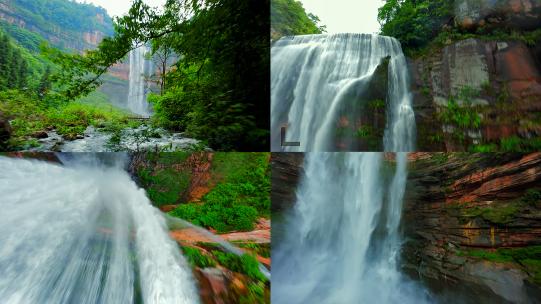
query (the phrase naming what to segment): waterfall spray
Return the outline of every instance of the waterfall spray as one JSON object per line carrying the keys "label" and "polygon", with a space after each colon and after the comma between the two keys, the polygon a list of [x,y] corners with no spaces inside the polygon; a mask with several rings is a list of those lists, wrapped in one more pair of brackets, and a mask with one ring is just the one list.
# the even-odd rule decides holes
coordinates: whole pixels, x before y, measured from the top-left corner
{"label": "waterfall spray", "polygon": [[39,161],[15,159],[0,156],[0,190],[2,194],[0,220],[0,297],[3,303],[92,303],[199,303],[199,297],[191,270],[175,242],[169,238],[165,220],[158,210],[151,206],[144,190],[138,188],[123,168],[125,161],[117,155],[109,155],[105,159],[93,161],[91,157],[63,157],[64,166]]}
{"label": "waterfall spray", "polygon": [[[357,113],[362,106],[366,106],[370,100],[363,99],[376,70],[384,58],[390,57],[388,72],[387,113],[387,124],[384,139],[386,151],[413,151],[415,140],[415,117],[411,104],[407,64],[399,43],[395,38],[365,34],[336,34],[332,35],[309,35],[282,38],[274,44],[271,50],[271,142],[273,151],[321,151],[354,150],[354,145],[337,149],[334,140],[336,136],[336,124],[340,119],[340,113]],[[289,142],[301,142],[299,147],[282,147],[282,140]],[[286,138],[281,138],[281,128],[287,126]],[[366,122],[353,121],[349,124],[365,124]]]}
{"label": "waterfall spray", "polygon": [[306,153],[305,175],[297,191],[297,202],[291,213],[286,216],[283,230],[287,232],[283,238],[273,242],[273,278],[272,303],[384,303],[430,303],[429,298],[424,290],[402,275],[398,265],[401,242],[399,231],[406,177],[406,153],[396,154],[396,168],[389,184],[383,172],[389,164],[384,165],[382,153],[319,153]]}
{"label": "waterfall spray", "polygon": [[142,46],[131,51],[129,55],[130,61],[128,108],[134,113],[143,116],[149,116],[150,112],[149,105],[147,101],[147,92],[149,87],[145,77],[150,71],[150,65],[149,60],[146,59],[146,55],[149,51],[148,46]]}

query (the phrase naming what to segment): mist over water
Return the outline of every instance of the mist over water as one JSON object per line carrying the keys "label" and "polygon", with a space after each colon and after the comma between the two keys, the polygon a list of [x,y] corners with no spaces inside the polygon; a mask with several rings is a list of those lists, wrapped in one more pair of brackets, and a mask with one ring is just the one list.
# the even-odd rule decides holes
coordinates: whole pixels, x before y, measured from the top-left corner
{"label": "mist over water", "polygon": [[[306,153],[305,175],[298,189],[297,202],[291,213],[287,215],[283,223],[277,223],[285,233],[282,239],[273,242],[273,277],[272,300],[276,303],[429,303],[430,297],[424,289],[403,275],[399,270],[401,238],[399,229],[406,178],[406,153],[397,153],[396,168],[384,168],[383,153]],[[383,172],[393,170],[387,179]]]}
{"label": "mist over water", "polygon": [[[370,82],[383,58],[390,56],[388,76],[387,109],[387,123],[384,141],[386,150],[396,152],[400,151],[407,152],[414,150],[415,136],[415,117],[411,104],[411,97],[407,64],[399,42],[395,38],[365,34],[335,34],[331,35],[313,35],[285,37],[276,42],[271,49],[271,139],[272,151],[335,151],[334,143],[336,126],[340,112],[353,112],[348,101],[355,100],[367,104],[370,100],[359,100],[370,88]],[[300,142],[301,147],[282,147],[280,129],[287,124],[287,130],[285,140],[289,142]]]}
{"label": "mist over water", "polygon": [[199,303],[199,296],[190,268],[175,242],[169,238],[165,220],[158,210],[152,207],[143,189],[138,188],[124,169],[125,160],[115,153],[100,159],[69,157],[62,157],[63,165],[38,161],[0,157],[0,190],[2,194],[0,218],[0,297],[3,303]]}

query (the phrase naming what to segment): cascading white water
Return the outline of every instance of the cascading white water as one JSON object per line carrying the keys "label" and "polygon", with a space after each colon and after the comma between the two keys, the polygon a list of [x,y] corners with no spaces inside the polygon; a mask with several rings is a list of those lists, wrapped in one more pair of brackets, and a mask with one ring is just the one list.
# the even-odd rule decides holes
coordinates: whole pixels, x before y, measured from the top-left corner
{"label": "cascading white water", "polygon": [[272,303],[283,303],[383,303],[430,303],[429,295],[414,282],[409,280],[399,271],[398,264],[401,241],[399,230],[406,179],[406,153],[399,153],[396,157],[396,170],[389,184],[383,173],[383,153],[306,153],[305,174],[297,192],[297,202],[292,213],[287,216],[283,224],[275,223],[273,227],[283,225],[284,236],[278,240],[273,240],[273,271]]}
{"label": "cascading white water", "polygon": [[165,219],[150,203],[143,190],[137,187],[115,157],[109,157],[106,165],[92,157],[79,156],[65,160],[65,166],[39,161],[15,159],[0,157],[0,210],[0,299],[6,303],[199,303],[199,297],[190,268],[175,242],[168,237]]}
{"label": "cascading white water", "polygon": [[[367,103],[371,100],[362,100],[363,94],[367,93],[370,81],[382,59],[390,56],[388,77],[387,108],[387,123],[384,140],[387,151],[413,151],[415,140],[415,117],[411,104],[407,64],[399,43],[395,38],[365,34],[335,34],[331,35],[309,35],[282,38],[274,44],[271,50],[271,139],[272,151],[337,151],[333,141],[340,112],[352,111],[348,102],[362,102]],[[282,147],[281,128],[287,126],[285,142],[300,142],[300,147]]]}
{"label": "cascading white water", "polygon": [[129,55],[130,61],[129,84],[128,107],[133,113],[143,116],[149,116],[150,112],[149,105],[147,101],[147,92],[149,87],[145,77],[150,70],[149,61],[146,57],[146,55],[149,51],[148,46],[142,46],[131,51]]}

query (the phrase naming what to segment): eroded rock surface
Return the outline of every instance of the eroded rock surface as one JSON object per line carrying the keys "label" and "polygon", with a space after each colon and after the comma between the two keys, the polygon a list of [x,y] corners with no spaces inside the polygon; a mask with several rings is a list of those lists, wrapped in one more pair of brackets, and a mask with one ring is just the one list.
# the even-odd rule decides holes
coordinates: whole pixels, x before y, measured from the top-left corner
{"label": "eroded rock surface", "polygon": [[541,13],[541,2],[537,0],[457,0],[455,3],[455,21],[457,25],[463,28],[468,29],[476,28],[482,26],[487,26],[501,28],[506,28],[510,27],[518,29],[524,29],[529,30],[541,27],[541,19],[538,18]]}
{"label": "eroded rock surface", "polygon": [[441,289],[465,288],[465,294],[476,295],[472,298],[515,303],[530,303],[541,294],[541,286],[535,277],[539,270],[529,266],[508,253],[503,252],[520,252],[524,255],[534,251],[541,243],[541,201],[537,194],[528,196],[528,191],[539,191],[541,187],[541,153],[523,154],[445,154],[437,153],[430,156],[425,153],[417,153],[410,156],[410,173],[406,194],[403,221],[407,242],[403,248],[404,266],[412,275],[421,277]]}

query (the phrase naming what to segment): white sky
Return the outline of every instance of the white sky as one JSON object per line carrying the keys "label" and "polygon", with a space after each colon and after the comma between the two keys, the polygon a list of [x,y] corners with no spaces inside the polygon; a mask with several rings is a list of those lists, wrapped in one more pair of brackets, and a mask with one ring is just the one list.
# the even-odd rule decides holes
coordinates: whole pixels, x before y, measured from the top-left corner
{"label": "white sky", "polygon": [[380,31],[380,26],[377,20],[378,8],[384,5],[384,0],[300,0],[308,14],[312,13],[321,19],[321,24],[326,25],[328,33],[340,33],[344,32],[363,33],[376,33]]}
{"label": "white sky", "polygon": [[[77,0],[77,2],[81,2],[92,3],[97,6],[101,6],[107,10],[110,16],[121,16],[127,13],[131,6],[132,0]],[[153,7],[160,7],[164,4],[166,0],[145,0],[144,2],[148,4]]]}

